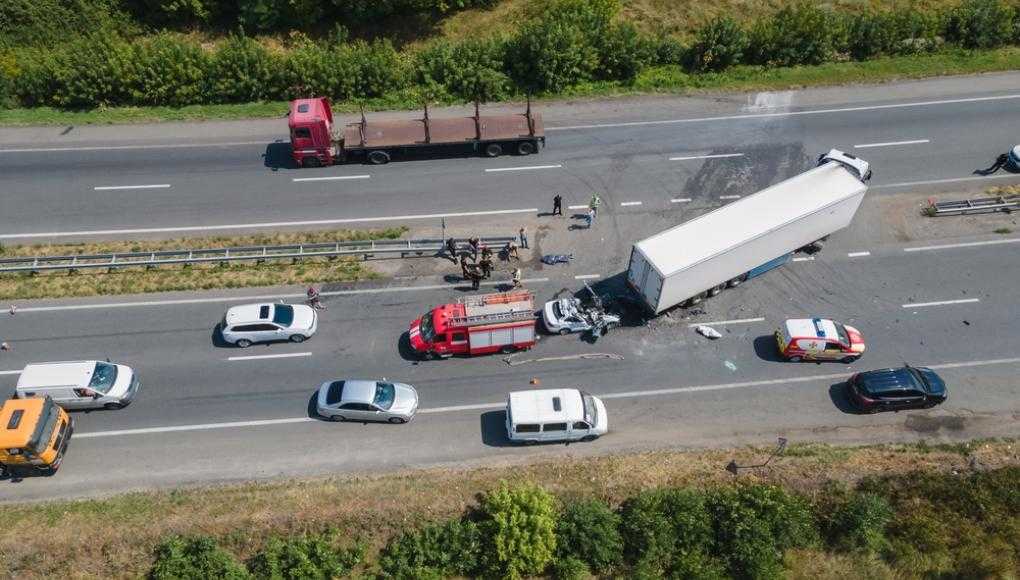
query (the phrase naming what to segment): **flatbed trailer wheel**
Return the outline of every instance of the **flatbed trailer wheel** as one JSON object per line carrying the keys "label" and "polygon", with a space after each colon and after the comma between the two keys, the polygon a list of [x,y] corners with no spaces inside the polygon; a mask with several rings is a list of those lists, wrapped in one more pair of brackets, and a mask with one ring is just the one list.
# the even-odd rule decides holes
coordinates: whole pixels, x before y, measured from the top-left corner
{"label": "flatbed trailer wheel", "polygon": [[517,153],[520,155],[529,155],[535,153],[536,149],[535,144],[530,141],[520,141],[517,146]]}
{"label": "flatbed trailer wheel", "polygon": [[494,158],[502,155],[502,146],[497,143],[489,143],[485,148],[484,152],[486,157]]}
{"label": "flatbed trailer wheel", "polygon": [[390,160],[390,155],[385,151],[377,150],[375,151],[371,151],[368,155],[368,160],[371,164],[376,165],[382,165],[387,164]]}

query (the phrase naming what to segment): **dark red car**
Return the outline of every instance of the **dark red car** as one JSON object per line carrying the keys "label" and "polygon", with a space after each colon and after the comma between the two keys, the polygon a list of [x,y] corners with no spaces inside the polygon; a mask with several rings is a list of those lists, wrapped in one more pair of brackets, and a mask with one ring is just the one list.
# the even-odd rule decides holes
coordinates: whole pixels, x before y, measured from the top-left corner
{"label": "dark red car", "polygon": [[949,395],[943,379],[929,368],[905,366],[904,367],[875,370],[854,374],[847,383],[849,398],[858,410],[865,413],[931,408],[945,401]]}

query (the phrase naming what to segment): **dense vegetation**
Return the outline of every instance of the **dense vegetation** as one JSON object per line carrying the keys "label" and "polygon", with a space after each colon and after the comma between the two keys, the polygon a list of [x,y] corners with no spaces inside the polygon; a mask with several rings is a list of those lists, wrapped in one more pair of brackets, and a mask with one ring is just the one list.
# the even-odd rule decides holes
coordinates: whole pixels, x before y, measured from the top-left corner
{"label": "dense vegetation", "polygon": [[701,489],[665,488],[641,492],[615,507],[592,497],[561,501],[540,487],[527,484],[500,487],[480,496],[478,505],[461,518],[410,529],[391,538],[374,560],[367,559],[363,544],[339,540],[335,531],[272,539],[244,565],[209,537],[170,537],[156,551],[151,578],[323,578],[344,576],[357,569],[382,578],[417,579],[454,577],[519,578],[543,575],[559,579],[586,578],[593,574],[637,578],[781,578],[791,558],[825,552],[851,561],[845,574],[876,577],[1009,578],[1020,566],[1020,467],[966,474],[921,472],[864,479],[853,488],[833,482],[810,498],[779,486],[747,483]]}
{"label": "dense vegetation", "polygon": [[[299,96],[322,95],[341,101],[401,94],[404,101],[497,100],[525,93],[553,94],[590,81],[629,82],[650,65],[670,65],[692,73],[716,72],[739,64],[768,68],[933,52],[946,48],[985,49],[1020,43],[1020,12],[1012,0],[968,0],[943,10],[910,8],[837,12],[805,2],[788,5],[747,27],[728,17],[715,18],[688,38],[641,33],[633,24],[618,19],[619,0],[549,0],[549,7],[517,28],[459,41],[437,40],[416,51],[400,51],[387,40],[352,40],[343,25],[312,37],[299,33],[290,34],[282,46],[266,46],[238,28],[211,50],[179,32],[164,32],[139,36],[137,20],[121,16],[114,0],[13,0],[0,7],[0,104],[78,109],[125,105],[183,105],[283,100]],[[245,10],[277,15],[284,7],[304,13],[303,0],[248,0],[230,3],[211,0],[151,0],[147,18],[204,19],[246,23]],[[414,5],[412,12],[432,18],[439,13],[476,4],[472,1],[397,0],[373,2],[335,0],[331,3],[311,3],[319,10],[342,10],[345,17],[380,19]],[[47,2],[69,25],[86,33],[59,35],[67,41],[56,43],[45,27],[21,25],[46,17]],[[106,8],[106,16],[97,17],[75,7],[79,2]]]}

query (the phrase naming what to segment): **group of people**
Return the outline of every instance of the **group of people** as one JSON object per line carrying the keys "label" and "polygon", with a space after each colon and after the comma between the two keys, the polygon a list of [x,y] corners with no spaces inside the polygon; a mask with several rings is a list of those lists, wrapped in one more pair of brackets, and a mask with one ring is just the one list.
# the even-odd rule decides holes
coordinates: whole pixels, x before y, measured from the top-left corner
{"label": "group of people", "polygon": [[[598,210],[602,203],[600,196],[593,192],[588,204],[587,211],[583,218],[586,220],[586,227],[590,228],[597,216]],[[556,194],[553,199],[553,209],[550,215],[563,215],[562,206],[562,195]]]}
{"label": "group of people", "polygon": [[[458,254],[463,279],[472,281],[472,289],[477,290],[482,280],[490,278],[494,269],[494,258],[492,249],[487,245],[481,244],[480,239],[476,237],[468,238],[469,251],[458,252],[456,241],[451,237],[445,241],[446,250],[450,258],[456,262]],[[520,260],[517,244],[512,240],[507,242],[503,249],[503,253],[507,260],[513,259]],[[521,268],[514,268],[512,281],[515,288],[521,286]],[[519,232],[522,247],[527,248],[526,228],[522,227]]]}

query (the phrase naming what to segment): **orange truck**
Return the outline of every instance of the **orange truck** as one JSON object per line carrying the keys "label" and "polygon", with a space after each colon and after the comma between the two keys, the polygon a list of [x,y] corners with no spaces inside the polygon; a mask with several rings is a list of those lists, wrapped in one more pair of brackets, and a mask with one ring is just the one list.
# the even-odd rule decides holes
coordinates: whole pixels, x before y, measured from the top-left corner
{"label": "orange truck", "polygon": [[54,474],[61,464],[74,428],[74,422],[67,412],[58,405],[49,396],[39,398],[9,399],[0,406],[0,472],[31,471],[46,475]]}
{"label": "orange truck", "polygon": [[494,293],[463,298],[454,303],[437,306],[412,322],[409,331],[410,345],[416,353],[428,358],[446,358],[456,355],[478,355],[499,352],[506,353],[529,349],[536,344],[536,320],[533,294],[528,291],[513,291],[502,293]]}

